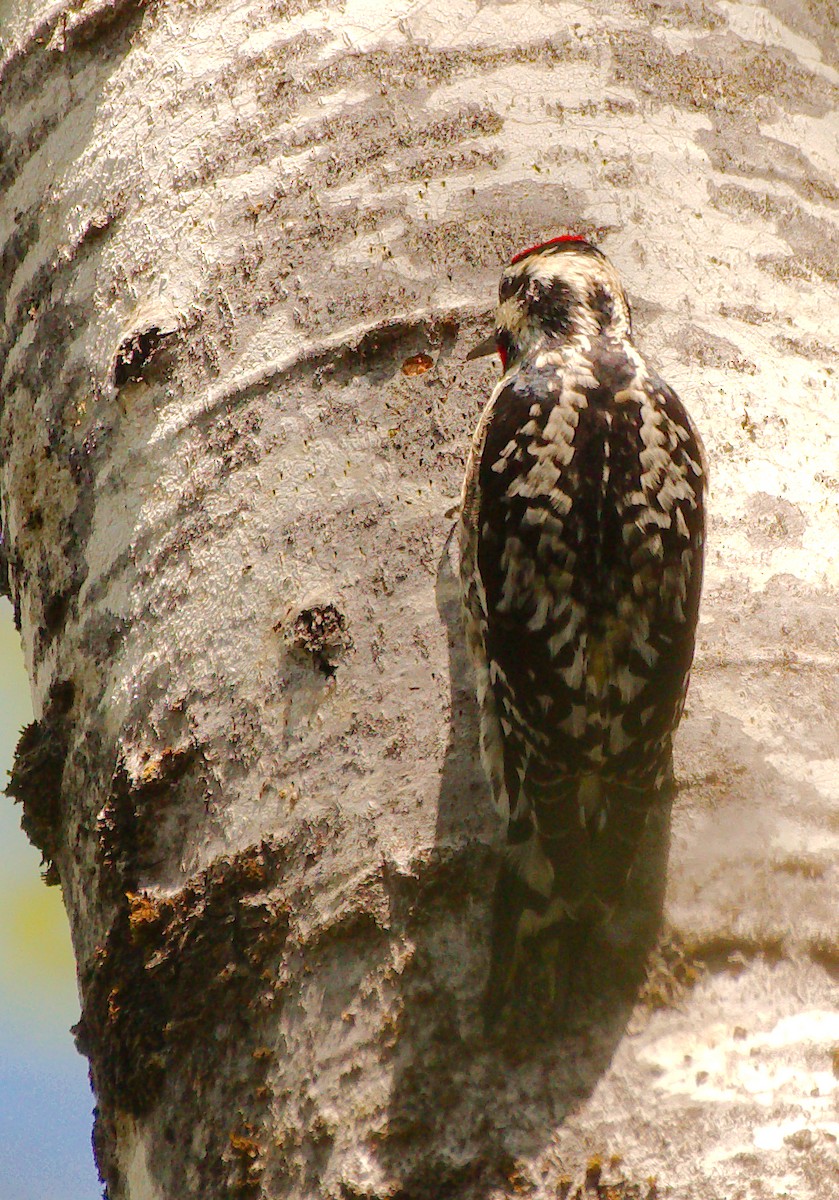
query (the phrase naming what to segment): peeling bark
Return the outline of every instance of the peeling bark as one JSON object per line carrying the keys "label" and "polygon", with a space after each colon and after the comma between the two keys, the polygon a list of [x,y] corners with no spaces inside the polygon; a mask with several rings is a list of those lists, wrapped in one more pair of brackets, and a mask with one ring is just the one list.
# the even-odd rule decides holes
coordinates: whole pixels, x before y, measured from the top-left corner
{"label": "peeling bark", "polygon": [[[837,341],[837,41],[828,6],[791,0],[552,3],[258,0],[187,7],[165,0],[33,4],[9,17],[0,45],[0,465],[2,576],[20,625],[38,718],[23,734],[9,790],[68,907],[83,1011],[76,1033],[97,1093],[95,1152],[110,1200],[237,1196],[488,1200],[500,1196],[767,1197],[825,1200],[839,1190],[836,1138],[836,837]],[[490,329],[499,267],[513,251],[568,229],[599,237],[627,283],[640,345],[691,406],[711,457],[714,517],[702,632],[676,763],[682,786],[669,825],[662,814],[621,917],[586,952],[572,1030],[559,1040],[529,1002],[498,1038],[484,1040],[479,1021],[498,833],[477,757],[476,717],[449,538],[469,436],[493,378],[464,355]]]}

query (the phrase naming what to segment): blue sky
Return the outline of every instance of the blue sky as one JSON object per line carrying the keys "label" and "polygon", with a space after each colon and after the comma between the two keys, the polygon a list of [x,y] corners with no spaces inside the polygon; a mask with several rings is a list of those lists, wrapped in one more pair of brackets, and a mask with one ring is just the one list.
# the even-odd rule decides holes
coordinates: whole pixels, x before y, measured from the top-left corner
{"label": "blue sky", "polygon": [[[0,1173],[3,1200],[100,1200],[101,1194],[90,1146],[92,1099],[88,1083],[86,1060],[77,1054],[68,1028],[77,1021],[79,1011],[69,936],[59,888],[46,888],[40,877],[40,855],[31,847],[19,827],[19,808],[0,794]],[[0,601],[0,790],[5,785],[19,731],[33,716],[19,639],[13,625],[10,605]]]}

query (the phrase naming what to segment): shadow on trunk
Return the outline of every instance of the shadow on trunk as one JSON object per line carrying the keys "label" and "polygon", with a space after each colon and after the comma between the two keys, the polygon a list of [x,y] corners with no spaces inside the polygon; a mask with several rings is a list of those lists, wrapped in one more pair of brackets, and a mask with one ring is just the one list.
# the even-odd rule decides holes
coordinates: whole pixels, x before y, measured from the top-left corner
{"label": "shadow on trunk", "polygon": [[[480,1010],[488,973],[491,899],[498,867],[498,830],[478,755],[478,714],[462,628],[459,585],[451,536],[439,562],[436,591],[437,607],[448,633],[451,700],[450,733],[441,784],[435,846],[414,875],[391,880],[392,907],[414,952],[401,977],[402,1017],[391,1049],[395,1059],[388,1124],[378,1151],[398,1185],[398,1200],[478,1200],[501,1186],[525,1191],[538,1182],[523,1164],[541,1158],[568,1114],[590,1094],[609,1065],[626,1028],[644,973],[644,963],[660,929],[669,835],[669,811],[649,823],[638,866],[620,911],[608,926],[594,931],[580,950],[565,1001],[565,1016],[561,1022],[548,1010],[545,988],[522,986],[491,1034],[485,1035]],[[543,1160],[550,1176],[564,1174],[557,1152]],[[535,947],[527,975],[539,976],[538,951]]]}

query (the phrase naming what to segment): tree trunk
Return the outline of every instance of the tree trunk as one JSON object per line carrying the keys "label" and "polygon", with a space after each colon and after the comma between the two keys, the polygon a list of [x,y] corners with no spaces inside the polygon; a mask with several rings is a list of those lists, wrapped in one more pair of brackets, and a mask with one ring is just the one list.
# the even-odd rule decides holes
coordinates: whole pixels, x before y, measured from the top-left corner
{"label": "tree trunk", "polygon": [[[236,6],[147,0],[75,0],[66,6],[20,2],[6,25],[0,91],[0,265],[3,543],[39,719],[23,735],[10,789],[70,913],[83,1013],[77,1036],[97,1093],[95,1152],[110,1200],[234,1197],[555,1197],[580,1184],[633,1196],[712,1197],[837,1194],[836,1056],[836,745],[837,419],[837,50],[830,6],[796,0],[554,3],[250,0]],[[598,237],[628,284],[639,343],[688,403],[710,450],[714,516],[698,659],[681,738],[663,935],[636,1007],[609,981],[612,961],[638,958],[654,931],[667,831],[658,828],[646,875],[598,954],[573,1030],[557,1037],[529,1012],[486,1039],[479,1022],[498,831],[481,770],[450,535],[470,433],[493,381],[493,368],[464,362],[466,350],[490,330],[498,272],[513,251],[568,229]]]}

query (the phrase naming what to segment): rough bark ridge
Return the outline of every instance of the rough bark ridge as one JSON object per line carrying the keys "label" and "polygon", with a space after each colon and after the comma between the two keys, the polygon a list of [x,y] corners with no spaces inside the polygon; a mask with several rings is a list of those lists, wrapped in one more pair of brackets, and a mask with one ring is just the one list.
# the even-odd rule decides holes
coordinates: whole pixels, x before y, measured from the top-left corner
{"label": "rough bark ridge", "polygon": [[[236,4],[77,0],[66,6],[26,4],[6,26],[0,80],[0,339],[3,550],[40,718],[26,733],[11,787],[70,912],[84,1013],[78,1033],[98,1093],[97,1157],[112,1200],[229,1196],[411,1198],[563,1195],[587,1170],[592,1195],[620,1176],[624,1194],[681,1196],[826,1198],[839,1192],[835,1114],[836,972],[836,589],[837,101],[837,49],[828,6],[794,0],[552,3],[252,0]],[[714,468],[715,526],[697,666],[683,733],[666,906],[670,932],[632,1020],[597,972],[577,1031],[560,1043],[522,1021],[493,1044],[478,1033],[496,828],[477,761],[475,718],[447,540],[469,434],[492,379],[463,354],[488,328],[499,266],[513,250],[565,229],[608,229],[604,246],[626,278],[642,346],[684,396],[705,434]],[[652,847],[643,910],[654,918],[662,861]],[[626,945],[642,945],[653,924],[627,921]]]}

